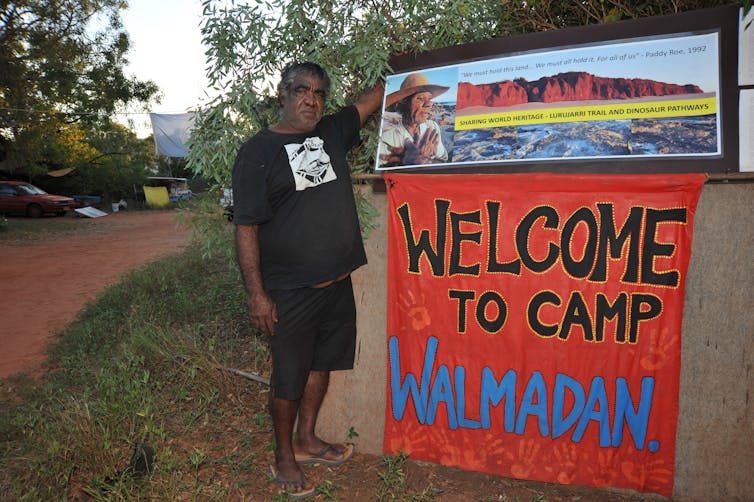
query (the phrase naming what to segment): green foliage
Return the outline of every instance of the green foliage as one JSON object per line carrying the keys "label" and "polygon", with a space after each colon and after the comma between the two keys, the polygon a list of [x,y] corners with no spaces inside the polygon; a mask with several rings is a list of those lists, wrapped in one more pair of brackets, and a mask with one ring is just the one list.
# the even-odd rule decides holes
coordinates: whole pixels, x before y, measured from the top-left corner
{"label": "green foliage", "polygon": [[323,500],[338,500],[338,492],[342,487],[336,483],[327,480],[320,484],[316,486],[316,493],[322,496]]}
{"label": "green foliage", "polygon": [[408,454],[399,451],[399,454],[394,456],[388,455],[384,456],[381,463],[384,469],[377,473],[382,483],[376,499],[381,502],[409,501],[412,502],[427,502],[433,500],[434,496],[434,491],[430,485],[418,493],[412,493],[410,489],[406,485],[406,475],[403,467],[408,459]]}
{"label": "green foliage", "polygon": [[5,159],[0,165],[3,171],[32,180],[37,177],[59,167],[71,167],[75,168],[85,163],[87,158],[97,154],[94,150],[82,142],[86,135],[86,131],[78,124],[66,124],[56,120],[44,119],[16,128],[12,140],[4,137],[0,140],[5,143],[2,147]]}
{"label": "green foliage", "polygon": [[[154,176],[177,177],[190,178],[194,175],[187,167],[187,163],[185,158],[172,157],[156,154],[152,154],[152,163],[155,169]],[[151,135],[143,141],[147,142],[150,146],[150,151],[154,151],[154,136]]]}
{"label": "green foliage", "polygon": [[70,157],[62,161],[60,165],[68,165],[76,169],[69,174],[58,178],[38,178],[35,183],[49,192],[67,195],[84,194],[102,195],[106,201],[114,201],[133,196],[134,186],[141,186],[150,174],[148,168],[154,161],[153,146],[146,140],[139,140],[134,132],[118,123],[108,122],[93,128],[87,128],[78,139],[76,145],[86,153],[74,163]]}
{"label": "green foliage", "polygon": [[234,260],[235,256],[233,245],[234,234],[233,233],[234,227],[223,213],[219,205],[220,188],[216,187],[198,197],[193,197],[188,208],[182,211],[182,217],[186,223],[190,222],[197,235],[201,235],[200,245],[205,256],[209,257],[219,254],[230,260]]}
{"label": "green foliage", "polygon": [[378,210],[371,204],[364,191],[368,188],[362,185],[354,187],[354,197],[359,218],[361,231],[364,238],[368,238],[372,230],[376,229],[379,225],[376,221],[379,214]]}
{"label": "green foliage", "polygon": [[661,0],[637,2],[628,2],[621,0],[590,0],[582,2],[573,2],[549,0],[532,0],[524,2],[502,0],[506,7],[504,15],[500,23],[500,36],[505,36],[596,24],[604,24],[624,20],[663,15],[674,14],[686,11],[739,3],[728,0],[688,0],[681,2],[674,0]]}
{"label": "green foliage", "polygon": [[195,447],[189,459],[190,465],[197,471],[201,466],[207,462],[207,454],[200,449],[196,448]]}
{"label": "green foliage", "polygon": [[108,123],[111,114],[130,103],[147,103],[156,96],[158,89],[154,83],[127,77],[124,73],[130,43],[127,33],[123,31],[119,13],[127,4],[122,0],[22,0],[2,3],[0,7],[0,162],[1,169],[17,177],[33,178],[52,169],[77,166],[91,157],[89,153],[76,151],[77,134]]}

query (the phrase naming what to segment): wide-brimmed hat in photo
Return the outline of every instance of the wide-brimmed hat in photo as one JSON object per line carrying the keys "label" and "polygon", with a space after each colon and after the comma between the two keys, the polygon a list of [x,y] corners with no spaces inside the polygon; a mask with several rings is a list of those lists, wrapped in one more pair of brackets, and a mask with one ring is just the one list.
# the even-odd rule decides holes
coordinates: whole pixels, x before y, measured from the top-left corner
{"label": "wide-brimmed hat in photo", "polygon": [[393,111],[398,102],[407,97],[420,92],[430,92],[433,98],[447,91],[449,87],[440,85],[430,84],[426,76],[421,73],[412,73],[405,78],[402,83],[399,90],[389,94],[386,98],[385,110]]}

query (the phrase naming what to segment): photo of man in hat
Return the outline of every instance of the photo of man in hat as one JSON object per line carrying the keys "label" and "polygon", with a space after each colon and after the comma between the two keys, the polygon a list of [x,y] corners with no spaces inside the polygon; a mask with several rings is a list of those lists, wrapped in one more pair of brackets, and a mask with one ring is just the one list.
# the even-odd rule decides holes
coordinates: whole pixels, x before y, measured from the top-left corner
{"label": "photo of man in hat", "polygon": [[448,153],[442,141],[441,129],[437,122],[429,118],[434,98],[446,92],[450,87],[431,84],[425,74],[416,72],[408,75],[400,85],[400,89],[387,95],[385,101],[385,112],[397,112],[400,116],[400,121],[391,128],[383,127],[379,150],[379,162],[381,167],[442,163],[448,161]]}

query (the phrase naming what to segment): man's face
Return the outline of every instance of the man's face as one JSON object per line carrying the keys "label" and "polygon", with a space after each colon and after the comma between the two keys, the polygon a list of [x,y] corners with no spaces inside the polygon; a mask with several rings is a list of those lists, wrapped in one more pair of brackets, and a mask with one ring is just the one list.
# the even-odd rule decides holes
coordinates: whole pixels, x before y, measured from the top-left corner
{"label": "man's face", "polygon": [[326,95],[326,89],[323,81],[315,76],[307,74],[299,74],[294,79],[289,89],[281,98],[282,110],[281,125],[289,132],[307,133],[313,130],[322,117]]}
{"label": "man's face", "polygon": [[427,121],[433,104],[432,100],[432,96],[430,92],[421,92],[412,96],[410,102],[410,108],[411,118],[413,122],[418,124]]}

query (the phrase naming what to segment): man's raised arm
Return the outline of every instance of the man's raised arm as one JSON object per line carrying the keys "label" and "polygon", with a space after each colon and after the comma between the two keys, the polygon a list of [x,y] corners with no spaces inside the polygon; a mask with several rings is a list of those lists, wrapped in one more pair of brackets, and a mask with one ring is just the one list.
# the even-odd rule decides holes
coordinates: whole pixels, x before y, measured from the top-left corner
{"label": "man's raised arm", "polygon": [[377,83],[370,89],[361,94],[354,104],[358,110],[360,117],[361,124],[363,125],[368,118],[381,106],[384,93],[384,81],[380,78]]}

